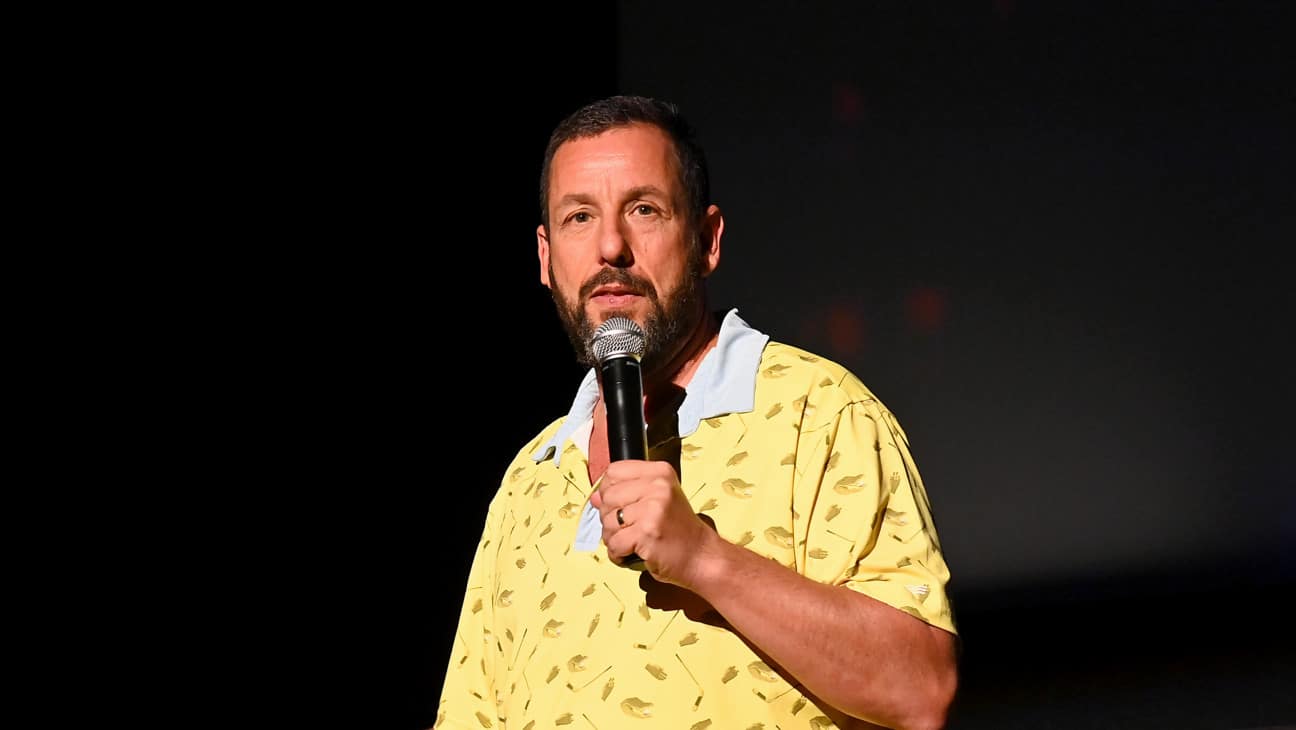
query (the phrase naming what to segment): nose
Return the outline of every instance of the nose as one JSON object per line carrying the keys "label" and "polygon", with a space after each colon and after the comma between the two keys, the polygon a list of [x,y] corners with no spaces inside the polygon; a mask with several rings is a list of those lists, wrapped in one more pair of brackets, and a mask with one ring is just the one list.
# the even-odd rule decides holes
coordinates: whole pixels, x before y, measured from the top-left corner
{"label": "nose", "polygon": [[623,227],[623,222],[617,218],[608,218],[600,229],[599,248],[600,259],[607,265],[618,268],[625,268],[631,266],[634,260],[627,232]]}

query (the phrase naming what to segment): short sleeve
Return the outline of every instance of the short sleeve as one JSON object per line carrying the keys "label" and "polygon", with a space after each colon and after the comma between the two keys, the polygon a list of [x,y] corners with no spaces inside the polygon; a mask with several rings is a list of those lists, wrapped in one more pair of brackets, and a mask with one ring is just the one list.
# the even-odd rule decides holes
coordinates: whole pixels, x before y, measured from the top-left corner
{"label": "short sleeve", "polygon": [[811,513],[805,527],[805,550],[802,554],[805,575],[821,582],[848,587],[950,632],[956,632],[947,591],[950,574],[942,554],[926,493],[904,433],[893,415],[873,399],[848,403],[823,429],[822,468],[817,474],[808,469],[803,478],[817,482],[798,485],[799,494],[813,494],[813,499],[798,499]]}

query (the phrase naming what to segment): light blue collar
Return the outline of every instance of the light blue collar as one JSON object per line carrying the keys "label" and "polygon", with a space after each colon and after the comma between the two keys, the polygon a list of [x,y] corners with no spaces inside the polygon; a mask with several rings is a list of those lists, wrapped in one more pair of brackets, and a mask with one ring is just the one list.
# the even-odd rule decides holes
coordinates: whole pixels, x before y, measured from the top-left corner
{"label": "light blue collar", "polygon": [[[737,309],[731,309],[723,319],[715,348],[706,354],[685,389],[686,394],[678,412],[679,437],[685,437],[694,433],[704,419],[731,413],[750,412],[754,406],[756,380],[760,358],[769,336],[751,327],[737,313]],[[582,380],[570,410],[555,435],[533,452],[532,457],[537,463],[548,458],[558,458],[560,447],[582,424],[591,418],[598,398],[598,387],[595,370],[591,368]]]}

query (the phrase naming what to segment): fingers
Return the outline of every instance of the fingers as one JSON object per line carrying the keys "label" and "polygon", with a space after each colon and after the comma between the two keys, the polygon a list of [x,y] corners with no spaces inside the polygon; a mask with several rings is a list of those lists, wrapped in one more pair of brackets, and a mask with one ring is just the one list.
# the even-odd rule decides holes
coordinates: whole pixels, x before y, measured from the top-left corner
{"label": "fingers", "polygon": [[651,513],[653,509],[652,503],[634,502],[621,507],[611,508],[606,501],[600,512],[603,541],[606,547],[608,556],[614,563],[621,564],[624,558],[631,554],[642,556],[639,543],[643,538],[643,530],[635,526],[636,516],[642,513]]}
{"label": "fingers", "polygon": [[[678,481],[674,468],[668,462],[623,460],[610,463],[601,480],[599,488],[604,500],[610,500],[623,491],[637,492],[646,488],[659,489],[668,489],[671,484]],[[632,500],[622,497],[626,502]]]}
{"label": "fingers", "polygon": [[599,488],[593,491],[589,499],[590,504],[599,512],[604,541],[606,543],[615,534],[632,524],[632,517],[627,513],[632,512],[630,500],[634,499],[636,495],[623,484],[621,489],[609,489],[605,484],[601,484]]}
{"label": "fingers", "polygon": [[635,523],[633,515],[638,511],[638,504],[628,504],[621,507],[600,509],[601,523],[606,533],[612,533],[630,526]]}
{"label": "fingers", "polygon": [[617,510],[644,499],[648,494],[648,484],[633,471],[622,470],[620,478],[612,477],[610,468],[590,497],[590,504],[600,512],[604,528],[625,526],[616,521]]}
{"label": "fingers", "polygon": [[687,499],[679,492],[678,479],[673,467],[667,462],[625,460],[611,463],[599,483],[599,487],[590,497],[590,504],[599,511],[604,543],[607,547],[609,557],[618,563],[626,556],[632,553],[647,557],[641,549],[651,546],[636,544],[646,539],[651,542],[660,535],[663,523],[674,504],[683,503],[687,508]]}
{"label": "fingers", "polygon": [[619,564],[628,555],[636,552],[637,538],[633,531],[624,529],[610,535],[605,531],[604,542],[610,559]]}
{"label": "fingers", "polygon": [[[629,502],[625,501],[630,495],[623,491],[612,494],[612,499],[609,499],[609,494],[606,488],[601,486],[590,494],[589,502],[600,514],[600,521],[605,530],[625,525],[617,522],[617,513]],[[622,513],[622,521],[625,522],[624,513]]]}
{"label": "fingers", "polygon": [[664,499],[669,497],[679,482],[672,466],[665,462],[657,462],[624,460],[610,464],[591,498],[592,505],[602,512],[647,499],[657,498]]}

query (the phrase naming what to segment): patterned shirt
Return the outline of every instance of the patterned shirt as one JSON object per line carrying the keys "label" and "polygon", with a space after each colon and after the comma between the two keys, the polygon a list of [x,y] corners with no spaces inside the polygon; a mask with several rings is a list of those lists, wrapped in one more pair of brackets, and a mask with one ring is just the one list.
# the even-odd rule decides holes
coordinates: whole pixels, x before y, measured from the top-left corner
{"label": "patterned shirt", "polygon": [[[436,727],[537,729],[570,726],[600,730],[623,728],[724,729],[849,727],[851,719],[803,694],[794,680],[772,669],[726,624],[657,603],[641,582],[642,573],[612,564],[598,541],[597,513],[589,505],[588,438],[597,389],[593,370],[586,377],[568,415],[550,424],[516,455],[490,505],[470,574],[440,702]],[[949,578],[921,480],[898,421],[855,376],[837,363],[768,338],[730,311],[724,319],[717,344],[696,370],[674,422],[649,424],[650,458],[674,463],[693,510],[710,518],[721,536],[817,581],[858,591],[945,630],[956,631],[945,587]]]}

